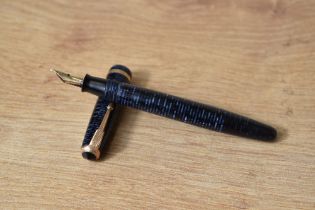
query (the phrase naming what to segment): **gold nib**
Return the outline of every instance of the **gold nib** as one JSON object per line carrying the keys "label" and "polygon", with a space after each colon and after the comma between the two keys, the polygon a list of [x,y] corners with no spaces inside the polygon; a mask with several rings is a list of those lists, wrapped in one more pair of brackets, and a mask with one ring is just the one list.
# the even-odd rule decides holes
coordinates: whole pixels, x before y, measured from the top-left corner
{"label": "gold nib", "polygon": [[56,73],[56,74],[60,79],[62,81],[67,84],[73,85],[75,86],[82,87],[83,81],[83,79],[78,77],[73,76],[69,74],[53,69],[50,69],[50,71],[52,71]]}

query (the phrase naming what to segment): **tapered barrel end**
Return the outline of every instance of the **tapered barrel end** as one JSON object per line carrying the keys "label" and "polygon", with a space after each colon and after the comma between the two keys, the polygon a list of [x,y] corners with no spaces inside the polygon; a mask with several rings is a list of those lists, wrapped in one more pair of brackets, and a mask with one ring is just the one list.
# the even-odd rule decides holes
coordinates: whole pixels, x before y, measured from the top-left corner
{"label": "tapered barrel end", "polygon": [[261,140],[268,141],[275,141],[277,138],[277,133],[276,129],[272,128],[274,127],[267,126],[258,130],[258,135],[256,136],[259,136]]}
{"label": "tapered barrel end", "polygon": [[260,122],[256,122],[254,123],[250,123],[248,124],[247,137],[259,140],[265,141],[269,141],[271,142],[276,140],[277,136],[277,130],[272,127],[265,124],[259,123]]}
{"label": "tapered barrel end", "polygon": [[225,126],[223,127],[222,132],[247,138],[259,140],[263,141],[267,141],[271,142],[276,140],[277,136],[277,130],[270,126],[251,119],[236,115],[231,115],[227,118],[225,122]]}

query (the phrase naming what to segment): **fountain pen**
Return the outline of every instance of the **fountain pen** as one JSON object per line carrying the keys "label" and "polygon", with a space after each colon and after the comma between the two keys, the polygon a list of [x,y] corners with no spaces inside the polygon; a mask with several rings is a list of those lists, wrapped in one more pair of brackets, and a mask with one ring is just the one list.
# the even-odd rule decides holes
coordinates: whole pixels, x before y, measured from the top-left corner
{"label": "fountain pen", "polygon": [[276,139],[277,131],[272,127],[249,118],[212,106],[185,99],[171,95],[140,87],[130,84],[122,82],[100,78],[91,76],[87,74],[84,78],[77,77],[60,71],[54,70],[56,74],[64,83],[80,87],[82,92],[88,92],[95,95],[105,97],[107,100],[112,102],[121,106],[125,106],[183,122],[200,127],[215,131],[238,136],[253,139],[267,141],[272,141]]}

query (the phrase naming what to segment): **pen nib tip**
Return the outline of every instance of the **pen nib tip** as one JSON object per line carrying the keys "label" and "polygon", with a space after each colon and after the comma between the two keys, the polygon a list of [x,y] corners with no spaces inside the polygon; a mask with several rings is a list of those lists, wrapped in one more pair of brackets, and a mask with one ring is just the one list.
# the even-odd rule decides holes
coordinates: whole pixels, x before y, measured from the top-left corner
{"label": "pen nib tip", "polygon": [[57,72],[54,68],[50,68],[49,71],[57,73]]}

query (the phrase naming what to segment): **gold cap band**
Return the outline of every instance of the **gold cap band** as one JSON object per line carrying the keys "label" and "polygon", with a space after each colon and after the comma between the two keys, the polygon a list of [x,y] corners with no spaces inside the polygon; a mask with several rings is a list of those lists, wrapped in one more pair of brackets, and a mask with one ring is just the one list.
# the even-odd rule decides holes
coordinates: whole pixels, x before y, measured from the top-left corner
{"label": "gold cap band", "polygon": [[122,75],[126,77],[129,81],[131,80],[131,76],[127,73],[124,71],[120,69],[110,69],[109,74],[113,73],[117,73]]}

